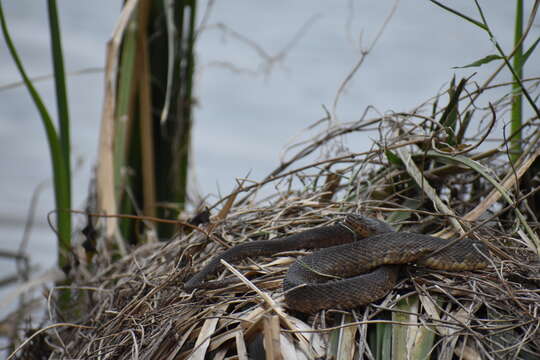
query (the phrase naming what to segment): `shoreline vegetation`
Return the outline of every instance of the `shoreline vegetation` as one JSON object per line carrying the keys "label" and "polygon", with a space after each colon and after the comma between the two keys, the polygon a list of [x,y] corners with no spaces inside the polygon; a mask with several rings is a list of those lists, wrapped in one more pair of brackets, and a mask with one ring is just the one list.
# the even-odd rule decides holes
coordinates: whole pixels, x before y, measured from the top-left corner
{"label": "shoreline vegetation", "polygon": [[[323,151],[336,142],[343,142],[342,135],[377,127],[380,137],[371,150],[364,153],[350,153],[304,165],[291,164],[288,169],[261,182],[239,181],[238,189],[222,199],[220,205],[201,217],[202,222],[188,227],[178,221],[179,234],[167,242],[153,242],[139,246],[124,257],[113,261],[111,254],[97,253],[88,272],[77,272],[70,288],[75,296],[76,313],[85,314],[74,322],[52,324],[55,328],[35,336],[54,344],[52,355],[86,358],[99,355],[122,359],[132,358],[136,352],[140,358],[204,358],[205,354],[217,359],[235,354],[241,359],[262,343],[280,345],[265,354],[303,354],[311,357],[364,352],[367,357],[382,358],[384,353],[396,354],[403,345],[420,357],[430,354],[436,358],[483,358],[495,352],[500,359],[514,355],[531,360],[540,349],[537,313],[540,309],[537,223],[534,210],[540,203],[536,173],[540,151],[538,131],[525,132],[523,155],[510,167],[506,140],[487,136],[498,124],[498,114],[504,113],[511,103],[509,94],[495,105],[474,109],[482,120],[478,133],[464,136],[464,141],[449,147],[449,134],[462,132],[459,124],[452,133],[433,121],[448,112],[446,107],[432,107],[450,94],[450,90],[414,111],[334,126],[301,150]],[[221,272],[227,277],[239,277],[239,285],[207,291],[185,292],[181,286],[214,255],[242,241],[259,241],[332,223],[346,214],[359,212],[378,216],[402,230],[435,235],[450,239],[465,235],[484,242],[489,249],[489,268],[483,271],[465,272],[432,271],[409,266],[406,278],[383,301],[352,311],[326,311],[312,317],[288,311],[283,307],[281,279],[298,252],[266,258],[257,258],[231,265],[230,271]],[[257,193],[264,186],[276,188],[274,195],[257,201]],[[531,93],[538,93],[539,79],[525,80]],[[470,100],[471,87],[456,105]],[[248,277],[230,274],[235,268]],[[31,351],[34,347],[26,345],[20,351]],[[431,116],[425,116],[427,109],[435,109]]]}
{"label": "shoreline vegetation", "polygon": [[[238,177],[236,189],[214,203],[196,204],[197,210],[186,216],[187,195],[178,188],[166,207],[156,188],[159,172],[148,174],[157,164],[151,159],[162,150],[149,134],[160,129],[172,113],[186,121],[173,147],[171,162],[185,170],[175,171],[175,182],[186,186],[189,139],[184,138],[191,125],[191,77],[195,70],[192,48],[196,39],[194,21],[181,24],[186,33],[175,40],[191,49],[187,58],[161,55],[189,84],[151,88],[152,60],[148,38],[157,12],[169,20],[168,26],[180,26],[165,8],[152,8],[147,0],[127,1],[109,48],[106,70],[107,95],[104,107],[97,175],[86,208],[87,226],[71,235],[69,246],[59,234],[60,267],[68,274],[47,292],[48,321],[38,327],[23,324],[23,316],[15,314],[10,359],[56,358],[163,359],[307,359],[324,358],[347,359],[535,359],[540,351],[540,246],[538,217],[540,206],[540,140],[538,100],[540,96],[540,76],[523,77],[522,69],[540,41],[525,42],[539,6],[538,0],[524,22],[522,0],[516,1],[516,37],[513,50],[505,53],[495,42],[497,52],[464,67],[475,67],[498,60],[500,67],[481,85],[473,77],[450,80],[447,88],[410,111],[363,117],[351,122],[338,121],[334,115],[339,96],[368,53],[364,54],[340,87],[332,111],[314,126],[322,130],[312,138],[289,147],[290,157],[260,181]],[[349,310],[325,310],[310,316],[285,308],[281,281],[290,265],[304,250],[228,263],[219,276],[237,281],[226,288],[184,291],[183,284],[217,254],[241,242],[265,240],[331,224],[355,212],[383,219],[399,230],[438,236],[450,240],[466,237],[482,242],[487,248],[488,269],[475,271],[438,271],[408,265],[403,278],[387,296],[373,304]],[[479,21],[432,0],[435,4],[495,37],[477,1]],[[352,137],[369,131],[373,139],[370,150],[356,153]],[[159,103],[154,96],[160,92],[184,96],[179,104],[171,106],[166,94]],[[496,76],[505,69],[514,77],[512,82],[496,81]],[[195,17],[195,1],[181,10]],[[495,99],[491,92],[502,87],[506,90],[504,96]],[[43,118],[50,135],[55,132],[50,118]],[[124,177],[128,170],[141,171],[141,177]],[[56,215],[78,213],[58,206]],[[65,144],[52,136],[54,145],[66,151]],[[7,30],[0,4],[0,15],[6,40]],[[137,33],[137,23],[146,31]],[[160,75],[168,83],[166,71]],[[511,129],[505,126],[511,116]]]}

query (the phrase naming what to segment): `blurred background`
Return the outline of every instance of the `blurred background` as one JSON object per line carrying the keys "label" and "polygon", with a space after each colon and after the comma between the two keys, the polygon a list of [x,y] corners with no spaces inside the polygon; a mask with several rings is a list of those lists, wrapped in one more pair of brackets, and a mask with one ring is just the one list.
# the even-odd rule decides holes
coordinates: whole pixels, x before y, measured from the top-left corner
{"label": "blurred background", "polygon": [[[325,107],[331,110],[338,88],[373,41],[396,3],[392,1],[364,2],[347,0],[278,1],[229,0],[225,1],[198,1],[199,24],[205,24],[197,39],[197,70],[194,89],[197,103],[192,137],[191,188],[200,198],[206,197],[210,202],[231,191],[238,176],[259,180],[280,164],[287,146],[324,129],[324,123],[309,131],[310,126],[326,116]],[[489,64],[480,68],[454,69],[496,52],[486,33],[426,1],[412,3],[404,1],[399,3],[385,30],[340,99],[336,111],[338,121],[358,121],[368,110],[367,117],[398,111],[409,111],[444,89],[454,74],[459,78],[474,75],[473,80],[482,82],[497,65]],[[32,196],[39,188],[35,222],[31,230],[28,247],[35,256],[30,260],[43,272],[56,262],[56,237],[47,224],[46,214],[54,209],[48,148],[39,116],[25,88],[19,84],[20,77],[2,39],[0,43],[0,210],[0,249],[16,251],[21,241]],[[95,162],[103,98],[103,70],[106,46],[119,14],[121,2],[108,0],[80,1],[58,1],[68,83],[72,131],[73,175],[73,207],[82,211]],[[38,88],[51,110],[55,109],[46,4],[42,1],[19,0],[2,2],[12,37],[31,78],[44,77]],[[512,48],[514,1],[498,0],[484,4],[486,17],[507,54]],[[367,150],[372,142],[368,132],[363,139],[351,138],[343,145],[353,151]],[[454,0],[451,6],[477,19],[474,3],[469,0]],[[0,258],[0,274],[15,273],[14,261]],[[538,68],[540,60],[532,57],[524,70]],[[504,69],[499,80],[510,80],[510,75]],[[534,27],[530,39],[538,37],[538,27]],[[75,227],[85,219],[74,217]],[[1,299],[7,289],[0,289]]]}

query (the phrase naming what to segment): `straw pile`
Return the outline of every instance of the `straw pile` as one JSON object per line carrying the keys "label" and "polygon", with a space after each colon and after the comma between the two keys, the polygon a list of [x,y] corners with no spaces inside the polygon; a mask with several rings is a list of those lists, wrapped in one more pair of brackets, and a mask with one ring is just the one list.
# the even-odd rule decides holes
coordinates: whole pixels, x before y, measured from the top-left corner
{"label": "straw pile", "polygon": [[[433,115],[418,111],[332,126],[299,150],[298,155],[258,183],[239,182],[238,190],[222,200],[211,212],[210,222],[198,224],[198,230],[185,229],[178,237],[166,243],[147,244],[136,249],[130,255],[114,262],[103,254],[96,257],[93,271],[80,271],[72,288],[78,299],[78,318],[68,322],[59,317],[53,328],[32,339],[18,354],[22,359],[37,349],[53,358],[146,359],[246,359],[250,358],[285,359],[337,358],[344,359],[375,359],[392,353],[394,359],[431,357],[441,359],[481,359],[537,358],[540,351],[540,275],[537,212],[539,180],[533,171],[538,165],[540,131],[536,129],[525,134],[523,155],[513,167],[509,166],[504,140],[493,145],[491,131],[499,127],[505,102],[501,101],[495,108],[477,109],[475,124],[479,130],[473,136],[463,113],[454,124],[441,122],[449,108],[434,109]],[[365,213],[390,222],[398,229],[453,238],[463,234],[483,241],[489,248],[489,268],[483,271],[465,272],[434,271],[408,266],[405,277],[394,290],[379,302],[349,311],[327,310],[311,316],[290,311],[284,307],[281,283],[287,268],[302,251],[244,260],[221,272],[221,277],[237,278],[239,283],[221,289],[184,292],[182,285],[214,255],[241,242],[263,240],[332,223],[348,213]],[[343,136],[376,128],[379,139],[370,151],[358,154],[345,150]],[[325,153],[325,160],[309,161],[309,154]],[[258,201],[257,194],[270,192],[270,196]]]}

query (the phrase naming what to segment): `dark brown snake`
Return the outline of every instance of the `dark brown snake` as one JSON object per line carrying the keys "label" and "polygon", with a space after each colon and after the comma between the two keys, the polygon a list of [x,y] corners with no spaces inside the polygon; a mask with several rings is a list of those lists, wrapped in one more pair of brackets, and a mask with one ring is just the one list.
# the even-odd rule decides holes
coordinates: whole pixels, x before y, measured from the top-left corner
{"label": "dark brown snake", "polygon": [[394,232],[393,228],[385,222],[359,215],[348,215],[344,222],[270,240],[249,242],[238,245],[213,258],[207,266],[185,283],[184,288],[189,291],[198,288],[220,287],[220,281],[205,282],[207,277],[216,273],[221,266],[222,259],[228,262],[243,258],[274,254],[279,252],[302,249],[323,249],[312,254],[301,258],[291,265],[283,282],[286,303],[289,308],[308,313],[330,308],[351,308],[370,303],[385,296],[396,284],[399,273],[400,265],[410,263],[441,270],[472,270],[485,268],[487,263],[483,254],[487,254],[485,246],[480,242],[467,239],[462,239],[449,246],[449,241],[432,236],[403,232]]}

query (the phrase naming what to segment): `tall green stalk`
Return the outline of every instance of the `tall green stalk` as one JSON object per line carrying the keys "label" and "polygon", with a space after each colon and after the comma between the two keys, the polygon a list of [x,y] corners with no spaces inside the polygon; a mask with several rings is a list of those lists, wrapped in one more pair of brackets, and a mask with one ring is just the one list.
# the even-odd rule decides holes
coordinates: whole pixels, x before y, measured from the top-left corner
{"label": "tall green stalk", "polygon": [[71,205],[69,158],[69,119],[67,113],[67,99],[65,85],[60,36],[55,0],[49,0],[49,12],[51,35],[51,41],[53,49],[53,61],[55,68],[55,80],[57,88],[57,101],[59,105],[60,130],[59,134],[45,105],[27,74],[9,33],[0,1],[0,23],[5,41],[11,56],[38,111],[45,129],[51,157],[56,207],[58,211],[56,215],[58,243],[58,264],[60,268],[65,269],[69,266],[68,256],[71,245],[71,216],[68,211]]}
{"label": "tall green stalk", "polygon": [[[521,149],[522,135],[520,130],[522,125],[522,97],[521,88],[518,82],[514,82],[512,87],[513,99],[511,117],[511,133],[515,135],[512,137],[510,145],[511,153],[510,158],[512,162],[516,162],[521,154]],[[514,44],[517,48],[513,60],[513,67],[516,75],[519,79],[523,79],[523,48],[521,40],[523,33],[523,0],[517,0],[516,5]]]}
{"label": "tall green stalk", "polygon": [[[195,62],[194,52],[196,15],[196,0],[167,0],[161,1],[139,0],[136,15],[130,19],[130,23],[123,35],[118,76],[118,90],[116,104],[114,153],[115,191],[121,213],[138,214],[173,219],[178,217],[186,202],[192,111],[192,91]],[[147,238],[141,231],[140,223],[129,220],[120,220],[120,232],[126,240],[136,243]],[[178,229],[173,225],[159,223],[156,227],[158,238],[170,238]]]}
{"label": "tall green stalk", "polygon": [[[130,157],[126,150],[132,146],[136,147],[137,142],[134,138],[132,122],[130,118],[135,82],[134,69],[136,60],[137,48],[136,40],[137,38],[137,28],[135,25],[135,19],[131,19],[130,24],[125,31],[122,45],[121,58],[119,62],[117,97],[115,120],[114,157],[114,168],[113,172],[116,200],[119,205],[119,212],[125,214],[130,214],[134,213],[132,201],[126,195],[126,189],[130,179],[122,170],[128,168]],[[122,236],[126,239],[132,238],[131,226],[133,225],[133,221],[129,219],[120,219],[119,224]]]}
{"label": "tall green stalk", "polygon": [[[48,0],[49,30],[50,28],[52,59],[54,70],[54,78],[56,90],[56,98],[58,111],[58,115],[60,136],[60,140],[62,148],[62,154],[65,158],[66,167],[70,173],[70,163],[69,159],[70,149],[70,140],[69,113],[66,82],[64,66],[63,55],[61,40],[61,34],[56,3],[56,0]],[[68,178],[69,184],[70,179]]]}
{"label": "tall green stalk", "polygon": [[[154,117],[154,127],[156,163],[156,198],[159,203],[169,203],[175,206],[157,208],[159,217],[176,218],[185,205],[186,197],[191,126],[192,118],[192,82],[194,70],[194,49],[196,6],[196,0],[175,1],[171,10],[154,3],[153,10],[154,17],[172,10],[172,18],[176,32],[169,28],[166,32],[163,24],[162,36],[156,36],[150,47],[152,76],[162,80],[154,83],[152,91],[153,97],[152,102],[158,109],[164,109],[165,99],[162,94],[171,93],[171,99],[166,117],[162,120],[159,115]],[[174,226],[166,224],[160,224],[158,228],[160,236],[166,238],[172,236],[176,230]],[[172,83],[168,90],[163,84],[167,84],[168,73],[162,64],[170,62],[169,54],[173,57],[173,70]],[[174,46],[170,48],[168,38],[172,37]]]}

